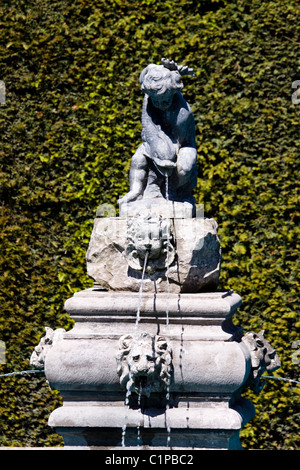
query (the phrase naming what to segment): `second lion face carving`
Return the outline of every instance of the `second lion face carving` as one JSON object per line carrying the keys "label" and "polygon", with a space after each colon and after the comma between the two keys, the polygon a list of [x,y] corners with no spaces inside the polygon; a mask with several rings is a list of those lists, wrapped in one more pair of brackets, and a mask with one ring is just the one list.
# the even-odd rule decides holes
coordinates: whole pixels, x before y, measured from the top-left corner
{"label": "second lion face carving", "polygon": [[172,364],[172,355],[170,346],[165,337],[158,335],[153,336],[147,333],[143,332],[136,337],[129,335],[122,336],[119,341],[119,352],[117,355],[117,370],[122,388],[132,392],[149,397],[152,392],[161,392],[166,391],[170,383]]}

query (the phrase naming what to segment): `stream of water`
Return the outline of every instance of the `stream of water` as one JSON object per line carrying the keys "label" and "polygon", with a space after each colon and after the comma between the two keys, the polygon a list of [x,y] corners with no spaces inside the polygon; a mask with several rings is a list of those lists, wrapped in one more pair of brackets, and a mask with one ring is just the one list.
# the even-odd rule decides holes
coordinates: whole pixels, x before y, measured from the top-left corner
{"label": "stream of water", "polygon": [[[170,324],[169,323],[169,296],[170,292],[169,277],[169,244],[170,242],[169,231],[167,228],[167,264],[166,277],[167,291],[166,314],[166,325]],[[167,447],[170,447],[171,435],[171,429],[168,423],[168,419],[167,412],[170,407],[170,378],[168,381],[166,395],[166,413],[165,411],[167,434]],[[168,174],[166,171],[165,176],[166,199],[167,213],[167,221],[170,225],[169,202],[169,181]]]}
{"label": "stream of water", "polygon": [[[169,325],[169,296],[170,292],[169,277],[169,246],[170,242],[169,227],[170,223],[169,204],[169,180],[167,172],[165,174],[165,193],[167,213],[167,217],[168,226],[166,232],[167,240],[166,269],[167,300],[166,303],[166,325]],[[145,274],[149,253],[149,251],[146,251],[143,268],[140,287],[139,289],[138,304],[136,316],[135,329],[133,340],[133,344],[136,339],[138,327],[140,320],[140,315],[143,290],[143,285]],[[125,422],[122,428],[122,447],[125,447],[125,442],[129,408],[129,400],[131,393],[132,378],[129,363],[129,379],[127,383],[127,388],[125,400],[125,408],[126,412],[125,417]],[[171,433],[171,429],[168,423],[168,418],[167,413],[170,407],[170,379],[168,382],[166,393],[166,403],[165,418],[167,433],[167,447],[170,447]],[[141,448],[141,438],[140,425],[137,425],[137,446]],[[140,385],[138,396],[138,406],[141,402],[141,396],[142,386]]]}
{"label": "stream of water", "polygon": [[[145,274],[149,253],[148,249],[145,255],[143,268],[140,287],[139,290],[138,303],[136,317],[135,328],[133,338],[133,340],[132,349],[137,337],[137,332],[140,319],[140,315],[142,299],[143,285]],[[125,422],[122,428],[122,439],[121,443],[122,447],[125,447],[125,443],[126,431],[127,425],[126,424],[128,420],[129,404],[129,399],[131,395],[132,376],[131,371],[131,365],[129,362],[129,379],[126,386],[127,387],[125,401]],[[137,429],[138,435],[137,440],[139,448],[140,446],[141,438],[140,431],[140,427],[138,424]],[[138,403],[140,406],[141,396],[141,384],[140,386],[138,398]]]}
{"label": "stream of water", "polygon": [[146,268],[149,254],[149,251],[147,250],[145,255],[143,268],[141,282],[139,290],[138,305],[136,317],[135,330],[135,336],[137,331],[137,330],[140,319],[140,314],[142,298],[143,289],[143,285],[145,273]]}
{"label": "stream of water", "polygon": [[[169,244],[170,242],[169,231],[167,227],[167,263],[166,276],[167,292],[166,313],[166,325],[170,324],[169,323],[169,295],[170,291],[169,286]],[[166,171],[165,175],[165,179],[166,197],[167,217],[167,221],[169,225],[170,223],[169,208],[169,184],[168,175]]]}

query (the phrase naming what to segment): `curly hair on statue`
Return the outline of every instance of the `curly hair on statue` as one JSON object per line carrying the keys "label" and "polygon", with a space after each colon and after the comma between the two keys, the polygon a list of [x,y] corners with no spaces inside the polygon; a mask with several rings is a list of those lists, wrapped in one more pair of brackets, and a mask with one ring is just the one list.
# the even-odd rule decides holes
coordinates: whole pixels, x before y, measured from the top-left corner
{"label": "curly hair on statue", "polygon": [[188,75],[193,75],[193,69],[188,67],[189,66],[177,65],[175,62],[168,59],[163,58],[161,59],[162,65],[151,64],[144,68],[140,75],[140,82],[142,91],[146,93],[150,93],[154,91],[159,94],[163,94],[167,90],[174,90],[178,91],[182,90],[183,86],[181,80],[181,76]]}

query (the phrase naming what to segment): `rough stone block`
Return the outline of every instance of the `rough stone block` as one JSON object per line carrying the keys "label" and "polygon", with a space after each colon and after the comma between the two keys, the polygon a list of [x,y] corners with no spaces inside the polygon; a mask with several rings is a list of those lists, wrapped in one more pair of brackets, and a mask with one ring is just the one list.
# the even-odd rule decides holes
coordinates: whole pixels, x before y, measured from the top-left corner
{"label": "rough stone block", "polygon": [[[143,283],[143,292],[167,292],[174,293],[185,292],[189,293],[205,291],[212,291],[217,288],[220,273],[221,257],[221,249],[217,231],[218,226],[214,219],[202,218],[176,218],[170,220],[170,230],[169,247],[163,246],[165,264],[157,267],[154,260],[150,260],[149,264],[154,263],[153,273],[145,271]],[[135,270],[130,261],[127,248],[129,244],[131,218],[95,218],[94,225],[86,257],[88,274],[99,286],[108,290],[137,292],[140,288],[142,275],[142,260]],[[166,262],[168,249],[171,262],[168,267]],[[153,242],[148,237],[147,242],[153,246]],[[145,229],[141,235],[145,238]]]}

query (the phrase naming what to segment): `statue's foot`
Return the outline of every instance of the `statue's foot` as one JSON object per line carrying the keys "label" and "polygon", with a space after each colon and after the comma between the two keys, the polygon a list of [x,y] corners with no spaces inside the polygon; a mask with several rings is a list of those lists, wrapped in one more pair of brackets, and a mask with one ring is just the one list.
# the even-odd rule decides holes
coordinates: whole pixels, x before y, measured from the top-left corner
{"label": "statue's foot", "polygon": [[118,204],[121,205],[131,202],[137,199],[138,198],[140,194],[132,191],[130,191],[123,197],[118,200]]}

